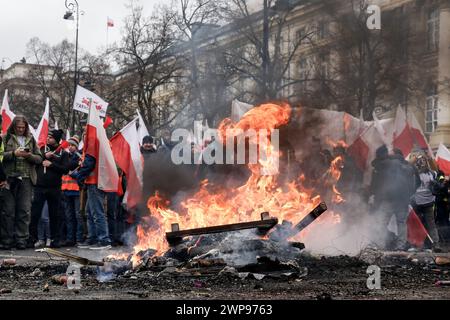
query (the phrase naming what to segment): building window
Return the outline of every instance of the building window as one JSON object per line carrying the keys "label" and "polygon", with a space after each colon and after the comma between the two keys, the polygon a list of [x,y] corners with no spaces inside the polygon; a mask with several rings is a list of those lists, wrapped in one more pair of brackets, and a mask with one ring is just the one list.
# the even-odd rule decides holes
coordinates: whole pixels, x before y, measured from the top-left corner
{"label": "building window", "polygon": [[427,29],[428,49],[431,51],[437,50],[439,46],[439,9],[435,8],[430,11],[428,15],[427,24]]}
{"label": "building window", "polygon": [[301,92],[305,92],[307,87],[307,82],[309,74],[309,70],[308,59],[306,58],[301,58],[298,63],[298,72],[299,84],[299,88]]}
{"label": "building window", "polygon": [[435,86],[434,86],[427,95],[426,102],[426,133],[429,134],[433,133],[436,130],[438,122],[438,99],[437,90]]}
{"label": "building window", "polygon": [[319,65],[320,63],[319,75],[323,80],[329,78],[330,59],[330,54],[328,53],[324,53],[319,56]]}
{"label": "building window", "polygon": [[326,21],[320,21],[318,24],[317,28],[318,39],[324,39],[328,36],[329,32],[329,23]]}

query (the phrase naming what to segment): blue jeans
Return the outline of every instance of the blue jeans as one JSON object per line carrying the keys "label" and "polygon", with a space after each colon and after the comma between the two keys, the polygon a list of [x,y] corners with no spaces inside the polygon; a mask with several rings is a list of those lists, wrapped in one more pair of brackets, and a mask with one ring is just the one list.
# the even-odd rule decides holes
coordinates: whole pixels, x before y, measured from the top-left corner
{"label": "blue jeans", "polygon": [[48,206],[47,202],[45,202],[41,217],[40,218],[38,225],[38,240],[46,241],[47,238],[50,239],[50,230],[49,217]]}
{"label": "blue jeans", "polygon": [[110,244],[111,242],[109,235],[108,226],[103,205],[103,201],[105,197],[105,193],[98,189],[96,185],[87,185],[87,192],[88,198],[87,200],[88,240],[98,242],[102,244]]}
{"label": "blue jeans", "polygon": [[118,231],[117,219],[119,207],[119,203],[120,199],[116,192],[109,192],[107,194],[106,192],[107,204],[107,213],[108,223],[109,233],[111,240],[115,241],[120,240],[120,236],[119,238],[117,231]]}
{"label": "blue jeans", "polygon": [[80,201],[78,195],[68,195],[64,194],[64,204],[66,227],[66,241],[71,242],[83,242],[83,222],[80,211]]}

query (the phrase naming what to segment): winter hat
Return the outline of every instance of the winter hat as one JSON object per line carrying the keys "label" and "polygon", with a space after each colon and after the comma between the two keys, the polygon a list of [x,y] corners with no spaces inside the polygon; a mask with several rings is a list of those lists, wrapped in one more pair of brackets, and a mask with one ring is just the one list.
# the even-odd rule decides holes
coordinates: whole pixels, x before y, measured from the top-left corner
{"label": "winter hat", "polygon": [[68,139],[68,141],[69,143],[77,148],[79,147],[80,140],[79,136],[75,135],[74,136]]}
{"label": "winter hat", "polygon": [[61,139],[63,135],[63,130],[57,129],[54,129],[50,130],[50,131],[48,135],[53,137],[56,141],[58,143],[60,143]]}
{"label": "winter hat", "polygon": [[154,140],[152,136],[145,136],[142,141],[142,144],[150,143],[151,145],[154,141]]}

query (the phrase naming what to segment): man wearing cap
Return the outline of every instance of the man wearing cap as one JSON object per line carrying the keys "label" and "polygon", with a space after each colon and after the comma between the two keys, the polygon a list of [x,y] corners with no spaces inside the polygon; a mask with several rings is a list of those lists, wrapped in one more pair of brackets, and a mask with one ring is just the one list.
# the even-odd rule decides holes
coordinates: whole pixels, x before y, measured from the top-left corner
{"label": "man wearing cap", "polygon": [[61,192],[62,176],[68,173],[69,169],[69,154],[62,149],[58,148],[64,131],[57,129],[52,129],[49,133],[47,139],[47,145],[41,148],[41,152],[44,156],[44,161],[37,167],[37,182],[34,191],[34,198],[32,204],[30,230],[30,238],[28,242],[28,247],[33,247],[37,239],[37,228],[44,204],[47,200],[48,205],[50,225],[50,233],[52,241],[50,247],[56,248],[60,246],[59,241],[59,208],[61,196]]}
{"label": "man wearing cap", "polygon": [[65,246],[73,246],[77,243],[83,242],[84,229],[84,225],[80,210],[80,189],[76,179],[72,178],[70,174],[72,172],[79,167],[81,156],[78,149],[79,148],[80,138],[75,135],[68,140],[69,146],[69,174],[63,176],[62,179],[62,185],[61,189],[63,193],[66,228],[66,239]]}

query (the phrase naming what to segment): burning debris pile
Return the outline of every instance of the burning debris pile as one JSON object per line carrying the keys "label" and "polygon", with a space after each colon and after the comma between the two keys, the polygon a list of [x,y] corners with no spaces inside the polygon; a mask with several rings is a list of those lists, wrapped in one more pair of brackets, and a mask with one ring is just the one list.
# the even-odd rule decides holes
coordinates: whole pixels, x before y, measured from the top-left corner
{"label": "burning debris pile", "polygon": [[[283,136],[279,147],[274,147],[274,142],[279,143],[279,137],[275,130],[285,127],[289,122],[292,110],[290,106],[284,103],[262,105],[251,110],[236,123],[227,118],[219,125],[218,134],[223,146],[228,145],[231,138],[236,151],[239,139],[243,139],[246,152],[250,150],[253,143],[261,156],[254,164],[249,161],[250,155],[246,153],[248,176],[246,181],[236,184],[242,176],[236,177],[229,175],[203,179],[192,193],[184,193],[180,201],[180,194],[170,198],[160,190],[156,190],[148,200],[149,215],[142,218],[136,232],[137,240],[133,251],[129,256],[109,256],[109,261],[126,260],[133,269],[146,268],[157,270],[169,267],[215,266],[222,269],[226,266],[239,269],[251,265],[265,264],[269,260],[282,269],[289,265],[288,272],[304,247],[301,239],[310,232],[306,227],[317,219],[316,224],[337,224],[341,218],[335,211],[334,205],[345,201],[335,186],[340,176],[340,165],[343,157],[331,158],[328,167],[319,179],[315,181],[308,180],[302,172],[296,169],[295,160],[289,146],[283,143]],[[244,135],[247,130],[259,130],[255,141]],[[230,137],[230,130],[238,130],[240,135]],[[328,209],[323,200],[330,203],[332,207]],[[327,209],[328,214],[321,216]]]}

